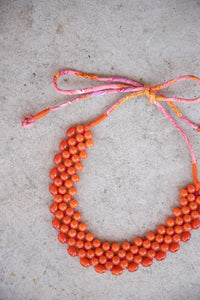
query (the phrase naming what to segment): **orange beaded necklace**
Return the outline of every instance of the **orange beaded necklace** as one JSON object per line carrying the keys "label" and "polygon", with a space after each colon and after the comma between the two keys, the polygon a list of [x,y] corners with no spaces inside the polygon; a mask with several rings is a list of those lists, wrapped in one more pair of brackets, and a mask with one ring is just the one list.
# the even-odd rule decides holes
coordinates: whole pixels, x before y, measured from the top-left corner
{"label": "orange beaded necklace", "polygon": [[[54,161],[55,167],[50,172],[50,177],[53,181],[49,188],[50,193],[54,196],[54,200],[50,207],[50,211],[54,216],[52,223],[54,228],[59,230],[58,239],[62,244],[68,243],[68,253],[73,257],[78,256],[81,265],[85,267],[94,266],[96,272],[101,273],[105,273],[107,269],[114,275],[120,275],[126,268],[129,272],[133,272],[138,269],[140,264],[144,267],[148,267],[152,264],[154,259],[160,261],[165,259],[167,251],[174,252],[178,251],[180,245],[180,241],[187,242],[191,236],[190,230],[200,228],[200,185],[197,174],[196,160],[192,146],[189,139],[173,118],[169,114],[158,101],[165,101],[170,106],[180,119],[195,129],[200,133],[200,127],[189,120],[179,111],[174,102],[190,103],[200,101],[200,96],[194,99],[170,98],[163,95],[159,90],[181,80],[191,79],[196,80],[200,85],[200,78],[191,75],[179,77],[159,85],[151,87],[146,85],[144,86],[137,82],[122,78],[110,78],[87,74],[80,72],[70,70],[66,70],[57,73],[54,77],[53,82],[55,88],[58,92],[70,95],[81,94],[75,98],[58,106],[46,109],[34,116],[30,115],[24,118],[22,122],[22,127],[28,127],[34,124],[35,121],[50,112],[78,101],[92,96],[113,93],[129,92],[129,94],[118,101],[107,110],[103,115],[93,122],[85,126],[81,125],[68,129],[66,133],[67,139],[62,140],[59,146],[60,152],[54,156]],[[106,241],[103,242],[96,238],[92,233],[87,231],[87,225],[81,221],[82,215],[77,211],[78,201],[74,198],[78,192],[74,185],[79,182],[80,178],[78,174],[83,168],[82,160],[86,159],[88,155],[85,149],[93,147],[92,134],[90,129],[101,122],[113,111],[126,100],[141,95],[145,95],[149,100],[149,102],[155,104],[158,108],[181,133],[185,139],[190,151],[192,161],[193,179],[194,183],[187,186],[187,188],[180,190],[180,195],[179,206],[173,209],[173,216],[167,219],[165,225],[160,225],[155,233],[150,231],[144,238],[136,237],[133,242],[124,241],[121,246],[116,242],[111,244]],[[66,91],[62,90],[57,87],[57,78],[62,75],[73,75],[94,80],[104,81],[113,83],[94,87],[76,90],[70,90]]]}

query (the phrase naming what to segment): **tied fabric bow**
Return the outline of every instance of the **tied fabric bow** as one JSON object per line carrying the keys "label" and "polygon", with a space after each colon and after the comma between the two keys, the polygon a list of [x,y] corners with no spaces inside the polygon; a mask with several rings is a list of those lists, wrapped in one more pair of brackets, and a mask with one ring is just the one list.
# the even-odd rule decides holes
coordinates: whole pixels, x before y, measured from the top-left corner
{"label": "tied fabric bow", "polygon": [[[60,105],[48,108],[34,115],[29,115],[24,118],[21,123],[22,127],[26,128],[32,126],[37,119],[41,118],[50,112],[87,98],[94,96],[117,93],[128,93],[126,96],[116,102],[116,103],[106,110],[104,114],[85,127],[88,130],[102,121],[112,112],[119,107],[122,103],[131,98],[138,96],[145,95],[149,99],[149,103],[156,105],[157,107],[173,125],[174,127],[178,129],[185,139],[190,151],[192,161],[194,184],[200,188],[200,184],[197,176],[196,159],[190,140],[186,134],[179,126],[174,119],[161,104],[160,101],[165,101],[171,107],[178,117],[190,126],[200,132],[200,127],[186,118],[173,103],[192,103],[200,101],[200,96],[193,99],[189,99],[173,97],[167,97],[158,90],[160,90],[180,81],[191,79],[197,81],[200,85],[200,78],[192,75],[181,76],[158,85],[153,86],[143,85],[137,82],[125,78],[107,77],[102,77],[72,70],[64,70],[55,74],[53,80],[53,84],[56,91],[66,95],[80,95]],[[64,75],[73,75],[81,78],[85,78],[98,81],[110,82],[112,83],[74,90],[63,90],[57,87],[57,78]]]}

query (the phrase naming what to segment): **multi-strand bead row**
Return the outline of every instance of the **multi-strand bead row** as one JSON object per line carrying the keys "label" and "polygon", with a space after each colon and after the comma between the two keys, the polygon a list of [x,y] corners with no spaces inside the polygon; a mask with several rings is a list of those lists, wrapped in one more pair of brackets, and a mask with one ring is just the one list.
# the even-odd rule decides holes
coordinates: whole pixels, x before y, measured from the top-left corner
{"label": "multi-strand bead row", "polygon": [[153,259],[160,261],[165,259],[167,251],[174,252],[178,251],[180,245],[180,241],[187,242],[191,236],[190,230],[200,228],[200,191],[196,189],[194,185],[190,185],[185,189],[180,190],[180,198],[179,202],[180,206],[173,209],[173,216],[166,220],[166,224],[158,227],[156,233],[152,232],[148,232],[145,238],[136,237],[132,243],[127,241],[123,242],[121,246],[117,243],[102,242],[94,237],[92,233],[87,231],[87,225],[81,221],[82,215],[77,211],[78,201],[74,198],[77,193],[77,189],[73,185],[79,182],[80,178],[77,173],[83,169],[83,165],[81,161],[87,158],[86,148],[93,148],[92,133],[83,126],[79,125],[69,129],[66,134],[68,138],[61,142],[59,147],[60,153],[56,154],[54,158],[55,167],[50,172],[50,177],[54,182],[49,188],[50,192],[54,197],[54,201],[50,207],[50,211],[55,216],[52,222],[54,228],[59,230],[58,239],[62,244],[68,243],[68,252],[72,257],[79,256],[81,265],[85,267],[94,266],[96,272],[103,273],[109,270],[115,275],[120,275],[124,269],[128,269],[128,271],[133,272],[137,270],[140,264],[145,267],[149,266],[153,263]]}

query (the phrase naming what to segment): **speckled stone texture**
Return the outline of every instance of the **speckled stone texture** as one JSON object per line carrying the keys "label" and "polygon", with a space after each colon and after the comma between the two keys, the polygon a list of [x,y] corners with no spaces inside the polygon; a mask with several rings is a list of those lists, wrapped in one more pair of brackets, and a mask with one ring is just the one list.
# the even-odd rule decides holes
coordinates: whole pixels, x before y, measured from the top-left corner
{"label": "speckled stone texture", "polygon": [[[34,114],[47,107],[61,103],[68,97],[55,93],[52,83],[53,74],[62,69],[69,68],[102,75],[123,76],[148,84],[153,85],[181,75],[192,74],[200,77],[200,1],[160,1],[83,0],[38,1],[8,1],[0,1],[1,102],[0,135],[1,148],[0,173],[1,192],[0,197],[0,296],[0,300],[91,299],[99,300],[122,299],[164,299],[169,300],[200,299],[200,231],[194,231],[189,242],[181,245],[180,250],[175,254],[168,254],[164,262],[154,262],[150,268],[140,267],[136,273],[124,272],[120,277],[114,277],[111,273],[97,274],[93,268],[85,269],[80,265],[77,258],[73,258],[68,255],[66,245],[61,245],[57,240],[57,233],[51,226],[52,217],[48,209],[53,198],[48,191],[50,180],[48,176],[53,164],[53,156],[58,150],[58,146],[69,126],[88,123],[99,116],[120,97],[119,95],[101,96],[75,104],[51,114],[40,120],[31,129],[21,129],[20,120],[27,114]],[[158,225],[164,222],[178,202],[180,189],[192,182],[192,175],[189,152],[183,138],[154,105],[150,105],[144,96],[126,102],[106,120],[93,129],[95,147],[90,150],[78,187],[79,208],[88,227],[97,237],[114,241],[132,240],[138,235],[143,236],[149,230],[155,230]],[[175,85],[165,90],[167,95],[195,97],[199,94],[199,87],[192,81]],[[200,123],[200,103],[178,105],[182,112],[196,123]],[[200,139],[198,133],[179,121],[180,126],[188,133],[196,153],[200,171]],[[60,85],[64,88],[76,88],[95,84],[88,81],[74,78],[61,78]]]}

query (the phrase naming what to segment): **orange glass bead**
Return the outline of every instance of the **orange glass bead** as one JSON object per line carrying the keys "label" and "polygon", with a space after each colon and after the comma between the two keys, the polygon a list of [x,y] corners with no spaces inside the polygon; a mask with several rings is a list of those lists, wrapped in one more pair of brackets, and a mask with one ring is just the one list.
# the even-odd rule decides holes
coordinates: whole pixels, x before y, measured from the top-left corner
{"label": "orange glass bead", "polygon": [[78,148],[75,146],[71,146],[69,149],[70,154],[73,155],[77,154],[78,152]]}
{"label": "orange glass bead", "polygon": [[113,267],[113,263],[111,261],[107,261],[105,264],[105,266],[107,270],[111,270]]}
{"label": "orange glass bead", "polygon": [[71,200],[71,195],[67,194],[64,194],[63,197],[63,201],[67,203]]}
{"label": "orange glass bead", "polygon": [[73,238],[68,238],[68,242],[67,242],[69,246],[74,246],[76,242],[77,241]]}
{"label": "orange glass bead", "polygon": [[137,245],[139,247],[142,245],[143,241],[140,237],[136,237],[134,241],[135,245]]}
{"label": "orange glass bead", "polygon": [[49,175],[52,180],[53,180],[58,176],[58,172],[57,168],[53,168],[50,172]]}
{"label": "orange glass bead", "polygon": [[134,256],[134,261],[136,264],[140,264],[142,260],[142,256],[141,255],[138,255]]}
{"label": "orange glass bead", "polygon": [[190,232],[183,232],[181,235],[181,241],[186,242],[191,238],[191,236]]}
{"label": "orange glass bead", "polygon": [[104,251],[106,251],[110,249],[110,243],[106,242],[103,242],[102,247]]}
{"label": "orange glass bead", "polygon": [[186,189],[181,189],[180,192],[180,196],[183,197],[187,197],[188,193]]}
{"label": "orange glass bead", "polygon": [[67,140],[64,140],[60,142],[59,147],[60,151],[63,151],[67,148],[68,144]]}
{"label": "orange glass bead", "polygon": [[80,178],[79,175],[75,174],[71,176],[71,180],[76,183],[79,182]]}
{"label": "orange glass bead", "polygon": [[195,195],[193,194],[188,194],[187,198],[189,202],[191,202],[195,200]]}
{"label": "orange glass bead", "polygon": [[157,230],[158,234],[163,235],[165,234],[165,227],[163,225],[159,225],[161,226],[158,226]]}
{"label": "orange glass bead", "polygon": [[194,193],[195,191],[195,186],[193,185],[188,185],[187,189],[189,193]]}
{"label": "orange glass bead", "polygon": [[90,262],[88,258],[85,257],[80,259],[80,264],[84,267],[88,268],[90,266]]}
{"label": "orange glass bead", "polygon": [[106,267],[103,265],[99,264],[95,266],[95,270],[96,272],[101,274],[106,272]]}
{"label": "orange glass bead", "polygon": [[171,245],[170,243],[169,250],[170,252],[174,253],[178,251],[180,247],[178,243],[172,243]]}
{"label": "orange glass bead", "polygon": [[84,126],[82,125],[78,125],[76,128],[77,133],[83,133],[84,131]]}
{"label": "orange glass bead", "polygon": [[67,243],[67,238],[66,234],[65,234],[61,232],[58,234],[58,240],[61,242],[59,243],[65,244],[63,243]]}
{"label": "orange glass bead", "polygon": [[140,247],[139,250],[139,255],[144,256],[147,254],[147,250],[143,247]]}
{"label": "orange glass bead", "polygon": [[91,139],[93,135],[91,131],[86,131],[84,135],[85,139],[89,140],[90,139]]}
{"label": "orange glass bead", "polygon": [[66,133],[67,137],[69,138],[75,135],[76,131],[76,128],[72,127],[68,129]]}
{"label": "orange glass bead", "polygon": [[58,188],[58,192],[63,195],[67,192],[67,190],[65,186],[61,186]]}
{"label": "orange glass bead", "polygon": [[56,218],[55,218],[52,220],[52,224],[55,229],[60,229],[61,225],[61,222]]}
{"label": "orange glass bead", "polygon": [[67,204],[63,202],[58,205],[59,209],[59,210],[64,211],[67,209]]}
{"label": "orange glass bead", "polygon": [[84,247],[87,251],[88,250],[92,248],[92,243],[90,241],[86,241],[84,245]]}
{"label": "orange glass bead", "polygon": [[183,214],[189,214],[190,210],[190,207],[188,206],[183,206],[182,209],[181,209]]}
{"label": "orange glass bead", "polygon": [[122,268],[118,266],[114,266],[111,271],[113,275],[117,276],[122,274],[123,270]]}
{"label": "orange glass bead", "polygon": [[87,229],[87,225],[84,223],[80,223],[78,228],[79,228],[80,231],[85,231]]}
{"label": "orange glass bead", "polygon": [[63,233],[67,233],[69,229],[69,227],[67,225],[63,224],[62,224],[60,228],[60,231]]}
{"label": "orange glass bead", "polygon": [[101,255],[99,258],[100,265],[101,264],[105,264],[107,260],[106,256],[105,255]]}
{"label": "orange glass bead", "polygon": [[199,219],[195,219],[191,222],[192,228],[192,229],[196,229],[195,230],[199,228],[200,226],[200,220]]}
{"label": "orange glass bead", "polygon": [[85,237],[87,241],[91,241],[90,242],[94,239],[94,235],[90,232],[88,232]]}
{"label": "orange glass bead", "polygon": [[[81,142],[82,143],[78,143],[77,146],[78,150],[80,151],[84,151],[86,147],[85,143]],[[80,152],[79,155],[80,157]]]}
{"label": "orange glass bead", "polygon": [[55,186],[59,187],[60,186],[62,185],[62,180],[59,178],[55,178],[54,182]]}
{"label": "orange glass bead", "polygon": [[191,213],[190,214],[192,219],[196,219],[199,218],[199,214],[200,214],[198,211],[191,211]]}
{"label": "orange glass bead", "polygon": [[180,234],[181,234],[183,230],[182,226],[178,225],[174,227],[174,229],[175,233]]}
{"label": "orange glass bead", "polygon": [[182,212],[180,208],[177,207],[173,209],[173,215],[177,217],[180,216],[181,216]]}
{"label": "orange glass bead", "polygon": [[77,170],[73,167],[69,167],[67,170],[68,174],[70,175],[74,175],[76,171]]}
{"label": "orange glass bead", "polygon": [[78,221],[74,220],[72,220],[70,224],[70,226],[72,229],[76,229],[78,226]]}
{"label": "orange glass bead", "polygon": [[[146,236],[149,241],[154,241],[155,237],[155,233],[153,232],[148,232]],[[143,246],[146,248],[144,245],[144,241],[143,244]]]}
{"label": "orange glass bead", "polygon": [[172,227],[167,227],[166,230],[166,234],[169,235],[173,235],[174,233],[174,228]]}
{"label": "orange glass bead", "polygon": [[84,243],[83,240],[77,240],[76,243],[76,247],[80,249],[84,247]]}
{"label": "orange glass bead", "polygon": [[133,256],[132,252],[127,252],[126,255],[126,260],[131,261],[132,261],[134,256]]}
{"label": "orange glass bead", "polygon": [[55,213],[56,218],[60,220],[64,217],[63,211],[57,210]]}
{"label": "orange glass bead", "polygon": [[114,243],[111,245],[111,249],[115,252],[117,252],[120,248],[119,244],[118,243]]}
{"label": "orange glass bead", "polygon": [[155,240],[156,242],[161,243],[163,242],[163,235],[159,234],[157,236],[156,234]]}
{"label": "orange glass bead", "polygon": [[75,154],[73,155],[72,155],[71,159],[73,163],[79,162],[80,158],[79,159],[79,155]]}
{"label": "orange glass bead", "polygon": [[143,257],[142,260],[141,264],[142,264],[143,267],[148,267],[152,265],[153,261],[151,258],[147,257]]}
{"label": "orange glass bead", "polygon": [[130,248],[130,243],[127,241],[126,241],[122,243],[122,249],[125,249],[123,250],[128,251]]}
{"label": "orange glass bead", "polygon": [[158,251],[157,253],[156,251],[155,258],[157,261],[161,261],[165,259],[166,257],[166,252],[160,251]]}
{"label": "orange glass bead", "polygon": [[89,249],[86,254],[89,259],[90,257],[90,259],[94,257],[95,255],[95,254],[94,250],[90,249]]}
{"label": "orange glass bead", "polygon": [[83,168],[83,164],[79,162],[77,162],[74,167],[75,167],[76,172],[77,171],[81,171]]}
{"label": "orange glass bead", "polygon": [[200,204],[200,197],[199,195],[196,199],[196,202],[199,206]]}
{"label": "orange glass bead", "polygon": [[119,256],[115,255],[114,257],[113,255],[112,261],[113,265],[118,265],[120,263],[120,259]]}
{"label": "orange glass bead", "polygon": [[146,239],[148,240],[144,240],[143,243],[143,247],[147,249],[149,249],[151,246],[151,244],[150,240]]}
{"label": "orange glass bead", "polygon": [[55,195],[54,197],[54,201],[57,203],[61,203],[63,200],[63,196],[58,194],[59,195]]}
{"label": "orange glass bead", "polygon": [[133,245],[130,247],[130,251],[134,254],[137,254],[139,249],[138,250],[138,246],[137,245]]}
{"label": "orange glass bead", "polygon": [[164,241],[166,244],[170,244],[172,241],[172,237],[169,235],[165,235],[164,237]]}
{"label": "orange glass bead", "polygon": [[124,258],[126,255],[126,251],[124,249],[120,249],[118,252],[118,256],[121,258]]}
{"label": "orange glass bead", "polygon": [[191,217],[191,216],[186,214],[186,215],[183,216],[183,221],[186,223],[190,223],[192,218]]}
{"label": "orange glass bead", "polygon": [[151,249],[147,251],[147,256],[150,258],[154,258],[155,256],[155,251],[152,249]]}
{"label": "orange glass bead", "polygon": [[88,156],[87,152],[83,150],[84,151],[80,151],[79,154],[80,159],[86,159]]}
{"label": "orange glass bead", "polygon": [[70,224],[71,220],[71,217],[69,216],[64,216],[63,219],[63,223],[67,225]]}
{"label": "orange glass bead", "polygon": [[174,242],[179,243],[181,239],[180,235],[179,234],[175,234],[175,236],[174,234],[172,238]]}
{"label": "orange glass bead", "polygon": [[64,181],[66,181],[69,177],[68,173],[67,172],[63,172],[62,174],[61,172],[60,178]]}
{"label": "orange glass bead", "polygon": [[54,158],[54,163],[55,165],[59,165],[62,161],[62,155],[63,154],[59,153],[55,155]]}
{"label": "orange glass bead", "polygon": [[86,255],[86,251],[84,249],[80,249],[79,251],[78,249],[78,255],[80,258],[84,258]]}
{"label": "orange glass bead", "polygon": [[176,225],[182,225],[183,223],[183,218],[179,216],[180,217],[176,217],[175,222]]}
{"label": "orange glass bead", "polygon": [[131,263],[127,266],[129,267],[127,268],[129,272],[133,272],[137,271],[139,267],[137,263]]}
{"label": "orange glass bead", "polygon": [[58,204],[55,202],[53,202],[50,207],[50,211],[53,215],[58,209]]}
{"label": "orange glass bead", "polygon": [[75,146],[77,142],[75,138],[71,137],[72,138],[69,138],[68,142],[69,146]]}
{"label": "orange glass bead", "polygon": [[169,250],[169,244],[165,243],[162,243],[160,247],[161,251],[166,252]]}
{"label": "orange glass bead", "polygon": [[182,197],[182,198],[179,199],[179,202],[181,206],[183,206],[187,205],[188,201],[187,198]]}
{"label": "orange glass bead", "polygon": [[65,181],[65,186],[66,188],[70,188],[74,185],[73,184],[72,180],[68,179]]}
{"label": "orange glass bead", "polygon": [[99,256],[103,255],[103,251],[104,252],[102,248],[99,247],[95,249],[95,255],[99,257]]}
{"label": "orange glass bead", "polygon": [[183,226],[183,230],[186,231],[191,231],[192,229],[192,227],[190,223],[185,223]]}
{"label": "orange glass bead", "polygon": [[88,141],[87,139],[85,143],[86,147],[91,148],[93,147],[94,143],[93,141],[88,139]]}
{"label": "orange glass bead", "polygon": [[70,229],[68,232],[68,236],[74,238],[76,236],[77,232],[75,229]]}
{"label": "orange glass bead", "polygon": [[80,220],[82,216],[80,212],[75,212],[73,218],[78,221]]}
{"label": "orange glass bead", "polygon": [[[100,247],[101,243],[102,242],[98,239],[94,239],[92,242],[93,246],[96,248]],[[101,247],[105,250],[103,247],[103,246]]]}
{"label": "orange glass bead", "polygon": [[77,234],[77,239],[82,240],[84,240],[85,236],[85,233],[83,231],[79,231]]}
{"label": "orange glass bead", "polygon": [[78,201],[75,199],[71,199],[69,203],[70,207],[75,208],[78,206]]}
{"label": "orange glass bead", "polygon": [[126,269],[128,266],[128,261],[127,260],[124,260],[120,261],[119,265],[122,269]]}
{"label": "orange glass bead", "polygon": [[70,207],[69,206],[66,210],[66,214],[71,217],[71,215],[72,217],[74,213],[74,209]]}
{"label": "orange glass bead", "polygon": [[168,218],[166,221],[167,226],[170,227],[174,226],[174,219],[172,218]]}
{"label": "orange glass bead", "polygon": [[77,134],[76,137],[77,142],[83,142],[84,140],[84,136],[81,134]]}
{"label": "orange glass bead", "polygon": [[112,259],[114,255],[114,252],[111,250],[107,250],[105,253],[105,254],[108,259]]}
{"label": "orange glass bead", "polygon": [[65,165],[63,164],[59,164],[57,167],[58,171],[61,173],[65,171]]}
{"label": "orange glass bead", "polygon": [[64,162],[65,167],[67,167],[67,168],[71,166],[72,166],[72,160],[70,159],[65,159]]}
{"label": "orange glass bead", "polygon": [[160,247],[158,242],[154,242],[151,244],[151,248],[155,251],[157,251],[159,248]]}
{"label": "orange glass bead", "polygon": [[66,150],[62,152],[62,157],[65,159],[69,159],[70,157],[70,152]]}
{"label": "orange glass bead", "polygon": [[58,190],[56,186],[53,184],[49,186],[49,192],[54,196],[58,194]]}
{"label": "orange glass bead", "polygon": [[91,265],[95,266],[98,265],[99,262],[97,258],[96,257],[92,257],[94,258],[91,258]]}
{"label": "orange glass bead", "polygon": [[70,187],[72,188],[69,188],[68,192],[71,196],[75,196],[77,193],[77,189],[74,187]]}
{"label": "orange glass bead", "polygon": [[189,204],[189,208],[192,210],[196,210],[198,208],[198,204],[197,203],[193,201],[194,202],[190,202]]}
{"label": "orange glass bead", "polygon": [[77,256],[78,253],[76,248],[73,246],[69,246],[67,252],[68,250],[69,255],[73,257]]}

